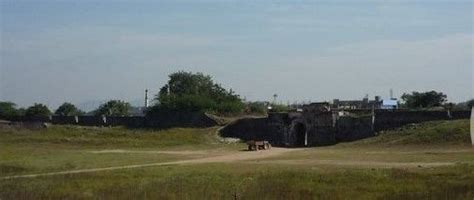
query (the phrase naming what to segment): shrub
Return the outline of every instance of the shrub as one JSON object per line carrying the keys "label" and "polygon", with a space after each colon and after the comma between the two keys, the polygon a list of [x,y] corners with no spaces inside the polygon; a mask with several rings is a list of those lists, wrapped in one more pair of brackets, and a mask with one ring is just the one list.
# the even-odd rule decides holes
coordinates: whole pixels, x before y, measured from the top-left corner
{"label": "shrub", "polygon": [[39,118],[48,117],[51,115],[51,111],[49,109],[46,105],[40,104],[35,103],[34,105],[26,109],[25,114],[26,118],[30,119]]}

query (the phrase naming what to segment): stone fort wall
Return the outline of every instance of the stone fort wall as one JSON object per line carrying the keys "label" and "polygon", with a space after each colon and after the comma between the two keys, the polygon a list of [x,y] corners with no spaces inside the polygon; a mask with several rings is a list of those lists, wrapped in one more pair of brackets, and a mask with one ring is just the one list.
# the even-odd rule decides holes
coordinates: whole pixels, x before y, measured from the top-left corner
{"label": "stone fort wall", "polygon": [[211,127],[219,124],[216,120],[204,113],[200,112],[170,112],[166,113],[162,113],[152,116],[154,117],[134,116],[126,116],[122,117],[118,116],[57,116],[43,117],[30,119],[19,117],[7,120],[20,122],[24,121],[37,122],[41,122],[64,125],[94,126],[124,126],[132,128],[158,128],[181,127]]}
{"label": "stone fort wall", "polygon": [[[355,116],[338,116],[338,112],[312,112],[270,113],[268,117],[262,118],[251,118],[241,119],[234,122],[221,129],[221,135],[225,137],[230,137],[239,138],[245,140],[268,140],[272,145],[279,146],[315,146],[330,145],[339,142],[352,141],[374,136],[376,132],[400,127],[407,124],[438,120],[445,120],[466,119],[470,118],[470,111],[394,111],[378,110],[371,114],[368,110]],[[162,113],[153,117],[113,117],[91,116],[54,116],[43,118],[28,119],[18,118],[8,120],[15,121],[27,121],[46,122],[54,124],[89,126],[124,126],[134,128],[148,127],[153,128],[186,127],[209,127],[219,125],[219,123],[212,117],[204,113],[198,112],[172,112],[168,113]]]}
{"label": "stone fort wall", "polygon": [[[225,137],[230,137],[239,138],[245,140],[267,140],[275,146],[317,146],[330,145],[339,142],[346,142],[375,136],[378,131],[393,129],[407,124],[438,120],[445,120],[466,119],[470,118],[470,111],[455,111],[451,112],[443,111],[391,111],[379,110],[370,115],[342,116],[338,116],[337,112],[282,113],[272,113],[266,118],[254,118],[242,119],[230,124],[221,130],[221,135]],[[304,136],[304,144],[301,143],[303,139]]]}

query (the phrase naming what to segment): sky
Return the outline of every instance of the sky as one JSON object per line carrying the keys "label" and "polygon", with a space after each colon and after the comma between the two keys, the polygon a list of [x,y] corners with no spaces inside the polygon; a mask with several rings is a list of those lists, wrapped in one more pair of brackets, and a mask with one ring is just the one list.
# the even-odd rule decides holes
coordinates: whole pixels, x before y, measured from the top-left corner
{"label": "sky", "polygon": [[172,0],[158,1],[138,0],[134,1],[116,0],[0,0],[0,101],[12,101],[21,106],[28,106],[36,102],[46,104],[54,109],[65,101],[77,104],[114,99],[136,102],[142,101],[146,87],[153,95],[167,82],[169,74],[181,70],[209,74],[226,88],[231,88],[247,100],[271,100],[274,93],[278,95],[278,102],[329,101],[333,99],[362,99],[367,93],[372,99],[376,94],[388,99],[390,89],[394,90],[394,96],[398,97],[405,92],[434,90],[446,93],[450,102],[460,102],[473,98],[473,59],[474,55],[473,0],[300,0],[293,1],[259,0]]}

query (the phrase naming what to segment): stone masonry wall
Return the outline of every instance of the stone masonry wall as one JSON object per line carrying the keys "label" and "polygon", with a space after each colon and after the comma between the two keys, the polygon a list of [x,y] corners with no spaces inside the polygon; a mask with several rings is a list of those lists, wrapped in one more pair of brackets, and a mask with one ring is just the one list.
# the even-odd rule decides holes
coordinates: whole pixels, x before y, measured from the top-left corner
{"label": "stone masonry wall", "polygon": [[117,116],[111,116],[107,117],[103,116],[55,116],[39,118],[29,119],[19,117],[13,119],[9,119],[10,121],[21,122],[41,122],[64,125],[96,126],[125,126],[133,128],[147,127],[154,128],[186,127],[210,127],[218,125],[218,122],[204,113],[198,112],[170,112],[166,113],[161,113],[152,117],[130,116],[123,117]]}
{"label": "stone masonry wall", "polygon": [[329,145],[341,142],[352,141],[375,136],[376,131],[386,130],[400,127],[406,124],[437,120],[443,120],[466,119],[470,117],[470,111],[456,111],[449,113],[445,111],[376,111],[374,117],[365,115],[360,117],[348,116],[337,116],[337,112],[318,112],[296,113],[271,113],[267,118],[247,119],[241,119],[225,127],[221,132],[223,137],[233,137],[240,138],[244,140],[252,140],[256,139],[267,140],[273,145],[280,146],[298,146],[298,137],[302,137],[299,129],[304,126],[305,141],[307,146],[316,146]]}

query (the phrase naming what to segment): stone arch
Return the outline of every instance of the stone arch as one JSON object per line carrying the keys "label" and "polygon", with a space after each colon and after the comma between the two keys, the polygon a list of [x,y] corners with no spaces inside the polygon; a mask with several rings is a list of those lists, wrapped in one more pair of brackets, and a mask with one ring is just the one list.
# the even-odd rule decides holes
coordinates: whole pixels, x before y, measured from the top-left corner
{"label": "stone arch", "polygon": [[294,120],[292,123],[291,130],[291,134],[292,146],[297,147],[303,147],[307,146],[307,144],[308,132],[306,123],[302,120]]}

